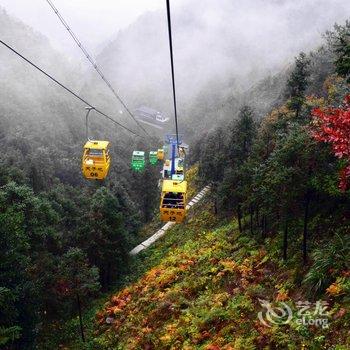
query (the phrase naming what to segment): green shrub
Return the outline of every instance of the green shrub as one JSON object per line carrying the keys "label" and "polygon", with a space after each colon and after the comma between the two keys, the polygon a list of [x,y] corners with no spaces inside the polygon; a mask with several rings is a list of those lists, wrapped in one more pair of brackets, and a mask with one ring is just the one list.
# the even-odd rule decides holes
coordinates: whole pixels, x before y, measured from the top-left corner
{"label": "green shrub", "polygon": [[322,292],[335,280],[336,276],[341,270],[345,270],[349,268],[350,260],[350,241],[339,234],[335,234],[333,241],[327,243],[324,247],[315,250],[313,254],[313,260],[314,262],[311,268],[304,278],[303,282],[305,286],[309,287],[311,292],[315,294]]}

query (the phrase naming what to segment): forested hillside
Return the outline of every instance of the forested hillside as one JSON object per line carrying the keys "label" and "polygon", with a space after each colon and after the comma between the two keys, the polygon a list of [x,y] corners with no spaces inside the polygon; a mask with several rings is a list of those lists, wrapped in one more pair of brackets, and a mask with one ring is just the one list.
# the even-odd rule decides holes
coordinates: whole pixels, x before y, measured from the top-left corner
{"label": "forested hillside", "polygon": [[[322,0],[317,7],[314,1],[257,2],[256,7],[243,1],[236,7],[228,0],[219,8],[208,1],[194,0],[174,14],[174,27],[178,29],[174,42],[181,132],[191,147],[186,161],[189,198],[202,186],[210,185],[211,191],[203,206],[198,206],[182,224],[176,225],[154,246],[132,259],[127,252],[160,227],[158,215],[160,167],[147,165],[145,172],[135,173],[130,170],[131,153],[136,149],[150,151],[162,146],[163,139],[135,137],[91,111],[90,137],[111,140],[111,165],[109,176],[101,182],[86,181],[81,174],[81,155],[85,140],[85,106],[24,62],[2,45],[0,49],[0,248],[0,348],[8,350],[51,349],[195,349],[218,350],[285,349],[350,349],[350,291],[350,22],[344,22],[346,5],[340,0],[333,7]],[[131,109],[146,104],[172,115],[172,96],[168,57],[166,24],[163,14],[158,11],[142,15],[136,22],[118,33],[96,58]],[[96,74],[53,48],[47,38],[0,9],[0,38],[88,101],[131,129],[140,131]],[[325,326],[309,323],[314,319],[309,312],[303,324],[299,323],[298,302],[317,306]],[[263,308],[269,308],[265,320],[260,318]],[[343,24],[331,27],[336,18]],[[289,319],[283,307],[293,314]],[[308,19],[311,11],[315,21]]]}
{"label": "forested hillside", "polygon": [[[0,253],[1,257],[0,278],[0,347],[14,342],[19,349],[32,348],[36,336],[47,323],[69,318],[76,313],[76,301],[78,294],[83,305],[101,290],[106,290],[120,273],[127,268],[126,252],[137,242],[136,233],[141,224],[150,220],[156,204],[157,194],[157,169],[149,169],[146,176],[129,174],[129,160],[134,146],[149,148],[149,142],[133,139],[119,128],[92,112],[91,116],[90,137],[109,138],[112,146],[113,168],[112,174],[103,184],[87,183],[80,173],[82,149],[85,142],[85,106],[48,80],[5,48],[1,47],[0,88],[0,137],[1,141],[0,168]],[[90,87],[84,86],[84,77],[78,65],[53,49],[45,37],[0,10],[1,38],[52,75],[99,107],[118,117],[119,108],[111,96],[109,105]],[[65,288],[72,283],[78,270],[81,275],[81,283],[67,293]],[[124,116],[122,121],[131,128],[136,126]],[[70,261],[77,265],[71,266]]]}
{"label": "forested hillside", "polygon": [[[192,152],[191,160],[199,165],[199,182],[212,185],[211,197],[206,206],[190,217],[187,223],[172,230],[169,236],[148,252],[143,253],[135,263],[143,274],[111,297],[96,314],[96,319],[86,318],[90,325],[89,347],[96,349],[202,349],[210,350],[231,349],[329,349],[345,350],[349,348],[349,273],[350,269],[349,134],[350,93],[349,80],[349,52],[350,22],[325,34],[323,46],[310,54],[301,53],[290,68],[274,77],[262,80],[246,97],[246,102],[238,111],[232,110],[232,120],[228,127],[224,124],[202,137]],[[256,113],[258,97],[266,94],[271,93],[269,102]],[[284,83],[283,89],[273,91],[274,82]],[[262,109],[267,108],[268,113],[260,119]]]}

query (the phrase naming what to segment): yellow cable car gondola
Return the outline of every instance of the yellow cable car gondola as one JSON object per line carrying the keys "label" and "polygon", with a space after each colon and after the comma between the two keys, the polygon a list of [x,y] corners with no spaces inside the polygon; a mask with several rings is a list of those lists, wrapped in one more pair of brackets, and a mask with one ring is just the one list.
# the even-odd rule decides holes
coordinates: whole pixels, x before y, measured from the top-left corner
{"label": "yellow cable car gondola", "polygon": [[111,158],[109,152],[109,141],[99,140],[89,140],[89,132],[88,121],[89,113],[95,108],[91,107],[86,107],[87,111],[86,118],[86,135],[87,141],[84,146],[84,150],[82,160],[82,172],[85,178],[88,179],[101,180],[105,179],[108,174],[110,168]]}
{"label": "yellow cable car gondola", "polygon": [[164,160],[165,154],[164,149],[158,149],[157,152],[157,157],[159,161],[160,161]]}
{"label": "yellow cable car gondola", "polygon": [[167,222],[171,221],[172,222],[181,223],[185,218],[186,214],[187,192],[187,181],[181,181],[163,180],[162,191],[160,206],[160,217],[162,221]]}
{"label": "yellow cable car gondola", "polygon": [[90,179],[94,179],[101,180],[105,179],[109,171],[111,159],[109,153],[109,141],[92,140],[88,140],[84,146],[84,151],[82,161],[82,171],[85,178]]}

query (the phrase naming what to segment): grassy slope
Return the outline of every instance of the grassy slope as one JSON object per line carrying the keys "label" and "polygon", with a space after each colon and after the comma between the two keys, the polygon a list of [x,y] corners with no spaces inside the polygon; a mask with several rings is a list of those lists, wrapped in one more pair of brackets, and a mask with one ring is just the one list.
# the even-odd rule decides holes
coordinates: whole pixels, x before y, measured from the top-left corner
{"label": "grassy slope", "polygon": [[[134,260],[135,274],[142,276],[112,297],[97,314],[95,338],[91,345],[93,349],[262,349],[350,349],[350,337],[348,331],[349,319],[349,304],[345,304],[341,297],[335,300],[323,296],[323,300],[328,299],[332,306],[330,328],[310,327],[298,325],[294,318],[289,325],[277,325],[270,328],[263,326],[256,316],[261,309],[259,298],[276,302],[285,301],[295,310],[291,300],[310,300],[298,283],[301,279],[301,272],[292,261],[287,266],[280,262],[278,256],[280,242],[276,239],[268,241],[264,248],[252,237],[238,233],[236,222],[232,221],[224,223],[213,217],[207,204],[206,208],[196,208],[186,225],[178,225],[173,229],[159,242]],[[113,324],[106,324],[106,316],[113,319]]]}

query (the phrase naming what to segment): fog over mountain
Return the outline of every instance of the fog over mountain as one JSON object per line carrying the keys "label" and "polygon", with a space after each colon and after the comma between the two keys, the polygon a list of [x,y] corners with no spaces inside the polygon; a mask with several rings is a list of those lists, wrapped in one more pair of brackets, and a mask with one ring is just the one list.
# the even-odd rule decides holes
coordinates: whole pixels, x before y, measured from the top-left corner
{"label": "fog over mountain", "polygon": [[[242,1],[220,0],[188,0],[172,4],[175,69],[180,117],[183,121],[192,118],[191,105],[199,101],[210,109],[216,110],[221,99],[235,98],[239,93],[249,88],[268,75],[273,75],[290,64],[293,59],[301,50],[306,51],[316,48],[320,44],[322,34],[336,22],[343,23],[350,12],[350,3],[346,0],[319,0],[296,1],[254,0]],[[172,115],[172,101],[169,50],[165,7],[159,10],[144,12],[134,23],[123,29],[114,37],[112,28],[109,36],[101,38],[101,48],[107,42],[101,52],[92,51],[105,74],[131,109],[145,104]],[[70,50],[64,50],[60,53],[53,51],[49,43],[53,38],[46,38],[18,21],[8,21],[9,16],[5,16],[7,23],[1,31],[3,37],[18,50],[42,65],[62,81],[79,90],[94,103],[125,122],[131,122],[126,115],[118,115],[121,107],[81,54],[83,65],[79,65],[77,60],[68,59],[67,55],[75,45],[52,12],[52,21],[44,35],[50,35],[51,26],[56,26],[54,30],[61,30],[65,37],[64,46],[70,46]],[[46,89],[47,82],[2,48],[0,52],[5,65],[12,61],[15,69],[23,70],[38,83],[37,88],[44,85],[45,93],[32,100],[35,106],[39,100],[43,103],[57,90]],[[80,38],[84,43],[91,28],[74,22],[74,17],[69,17],[69,12],[62,11],[73,30],[77,27]],[[93,28],[97,35],[103,36],[104,21],[99,18],[100,13],[96,12],[96,20],[100,20],[99,25]],[[38,17],[36,28],[47,21],[46,17]],[[82,5],[84,10],[82,16],[91,7]],[[121,27],[116,16],[116,30]],[[149,9],[157,8],[153,2]],[[11,76],[6,79],[11,84]],[[110,27],[110,22],[105,26]],[[113,6],[118,7],[117,2]]]}
{"label": "fog over mountain", "polygon": [[[307,51],[317,47],[321,41],[321,34],[332,26],[336,21],[341,22],[350,14],[350,3],[345,0],[326,0],[290,1],[259,0],[239,1],[223,0],[219,1],[207,0],[189,0],[173,11],[173,33],[176,77],[180,110],[205,86],[220,82],[234,86],[235,90],[244,89],[252,85],[268,73],[284,67],[290,63],[292,58],[302,50]],[[158,11],[145,14],[125,30],[120,31],[116,38],[98,55],[98,61],[106,73],[114,82],[121,92],[133,106],[146,103],[151,104],[158,108],[167,110],[171,109],[171,86],[168,42],[165,12]]]}
{"label": "fog over mountain", "polygon": [[[92,1],[82,0],[54,0],[52,1],[88,48],[97,54],[100,47],[121,29],[129,25],[133,22],[142,14],[146,11],[152,11],[166,7],[164,0],[117,0],[119,1],[111,0]],[[0,6],[4,7],[9,14],[19,19],[29,25],[35,30],[45,34],[50,40],[54,46],[62,50],[67,54],[78,59],[81,58],[80,51],[69,38],[67,34],[62,28],[61,24],[47,2],[42,0],[33,0],[29,1],[21,0],[0,0]],[[179,6],[183,0],[177,0],[174,6]]]}

